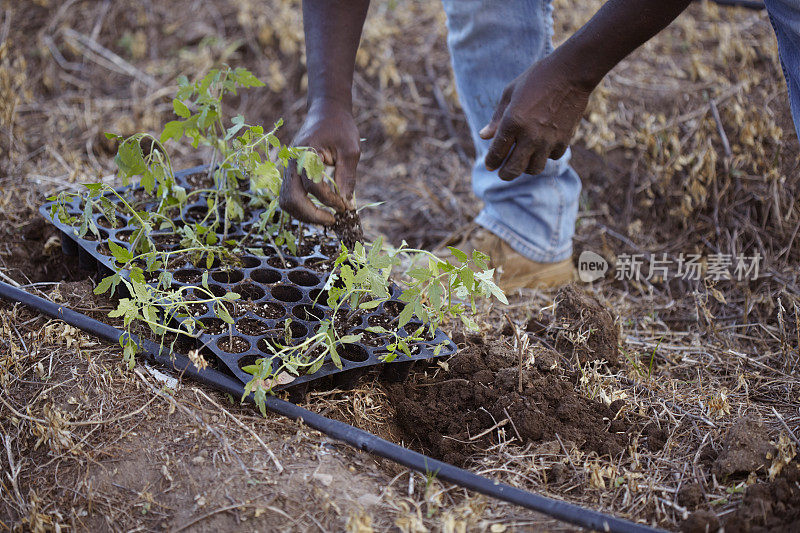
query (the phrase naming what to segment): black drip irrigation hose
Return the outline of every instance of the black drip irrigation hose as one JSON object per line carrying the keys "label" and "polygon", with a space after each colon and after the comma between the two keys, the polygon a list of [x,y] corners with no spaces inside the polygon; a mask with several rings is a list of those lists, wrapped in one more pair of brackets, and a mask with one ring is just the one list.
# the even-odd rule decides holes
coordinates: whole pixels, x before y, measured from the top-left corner
{"label": "black drip irrigation hose", "polygon": [[[764,10],[766,7],[763,1],[759,0],[709,0],[712,2],[722,6],[729,7],[740,7],[753,10]],[[699,2],[704,0],[694,0]]]}
{"label": "black drip irrigation hose", "polygon": [[[265,405],[269,410],[294,420],[300,420],[305,424],[333,438],[344,442],[360,450],[383,457],[406,467],[494,498],[518,505],[575,525],[599,531],[627,533],[661,532],[662,530],[639,524],[565,502],[546,497],[495,481],[402,447],[355,427],[323,416],[276,397],[268,396]],[[70,325],[113,343],[118,343],[126,334],[116,328],[7,284],[0,281],[0,297],[11,302],[19,302],[46,315],[63,321]],[[164,354],[156,343],[144,340],[140,345],[150,360],[202,382],[211,384],[216,388],[237,398],[242,398],[244,391],[243,383],[231,377],[216,378],[212,384],[206,377],[207,371],[199,370],[184,356],[179,354]],[[252,395],[247,398],[253,400]]]}

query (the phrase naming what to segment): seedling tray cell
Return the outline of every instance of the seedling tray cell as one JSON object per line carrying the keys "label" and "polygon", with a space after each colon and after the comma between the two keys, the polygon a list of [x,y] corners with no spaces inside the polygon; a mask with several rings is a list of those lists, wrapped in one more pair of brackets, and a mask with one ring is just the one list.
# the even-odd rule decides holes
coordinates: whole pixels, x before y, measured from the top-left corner
{"label": "seedling tray cell", "polygon": [[[209,269],[191,263],[188,258],[175,261],[164,267],[170,272],[174,286],[196,286],[200,284],[204,271],[208,269],[208,286],[216,296],[235,291],[242,296],[239,300],[225,304],[234,321],[233,325],[227,324],[214,314],[212,306],[200,303],[192,307],[193,317],[205,326],[191,342],[208,360],[215,372],[234,376],[246,384],[253,377],[241,369],[271,354],[266,347],[270,343],[286,344],[288,332],[291,342],[303,339],[314,332],[320,320],[330,316],[331,311],[325,304],[324,286],[329,274],[323,266],[338,256],[338,244],[315,227],[305,229],[307,242],[299,248],[296,257],[276,250],[268,243],[256,243],[264,256],[244,252],[236,265],[213,264]],[[276,386],[275,390],[287,389],[305,390],[309,383],[321,380],[324,385],[346,387],[372,367],[381,366],[382,379],[403,380],[414,362],[433,358],[435,346],[445,344],[438,357],[453,355],[456,345],[439,329],[431,339],[413,344],[411,356],[400,354],[391,362],[384,362],[388,341],[366,331],[368,326],[385,323],[398,315],[404,304],[398,300],[400,289],[392,284],[391,299],[372,310],[361,312],[345,333],[363,333],[361,342],[338,346],[343,368],[337,368],[329,356],[317,372],[298,376],[291,383]],[[116,226],[97,213],[94,219],[101,235],[100,239],[89,233],[83,238],[78,237],[71,226],[50,217],[51,202],[40,207],[40,212],[62,232],[62,251],[69,255],[77,255],[83,268],[97,268],[103,273],[113,271],[114,261],[106,239],[130,250],[129,239],[135,229],[127,216],[118,215]],[[183,207],[180,213],[175,213],[174,221],[200,221],[209,209],[201,193],[198,200]],[[248,236],[251,225],[257,222],[263,210],[253,209],[242,223],[231,226],[228,239],[240,240]],[[192,187],[188,178],[207,171],[207,167],[195,167],[175,173],[178,183],[189,191]],[[169,234],[154,240],[160,250],[173,250],[178,244]],[[77,216],[81,209],[79,198],[67,205],[68,211]],[[118,192],[136,196],[144,191],[136,187],[122,187]],[[398,332],[405,338],[420,325],[413,322]],[[161,271],[148,273],[149,283],[155,283]]]}

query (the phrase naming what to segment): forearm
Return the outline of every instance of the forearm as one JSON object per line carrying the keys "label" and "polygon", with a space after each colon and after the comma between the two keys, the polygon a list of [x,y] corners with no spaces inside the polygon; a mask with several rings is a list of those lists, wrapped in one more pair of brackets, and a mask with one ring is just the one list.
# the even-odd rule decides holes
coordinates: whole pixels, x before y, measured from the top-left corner
{"label": "forearm", "polygon": [[303,0],[303,10],[308,79],[308,103],[310,107],[316,102],[326,99],[331,99],[350,107],[352,103],[352,83],[356,55],[363,25],[369,5],[369,0]]}
{"label": "forearm", "polygon": [[590,90],[597,86],[606,74],[627,56],[658,33],[673,21],[690,4],[691,0],[609,0],[589,21],[557,49],[554,53],[572,73],[577,83]]}

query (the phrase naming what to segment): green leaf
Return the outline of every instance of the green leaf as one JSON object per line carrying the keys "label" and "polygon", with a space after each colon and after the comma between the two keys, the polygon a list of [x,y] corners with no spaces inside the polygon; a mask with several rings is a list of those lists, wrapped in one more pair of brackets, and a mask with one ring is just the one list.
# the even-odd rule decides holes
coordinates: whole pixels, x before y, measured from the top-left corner
{"label": "green leaf", "polygon": [[259,164],[255,167],[252,178],[253,188],[256,189],[267,189],[276,195],[279,193],[281,184],[281,175],[275,164],[270,161],[266,161]]}
{"label": "green leaf", "polygon": [[306,149],[298,159],[298,173],[305,172],[306,176],[313,182],[318,183],[323,180],[324,174],[325,166],[321,159],[316,152],[310,149]]}
{"label": "green leaf", "polygon": [[370,300],[368,301],[362,302],[359,306],[360,309],[373,309],[379,306],[382,300]]}
{"label": "green leaf", "polygon": [[362,334],[349,334],[351,335],[346,335],[339,338],[339,343],[342,344],[350,344],[355,343],[360,341],[362,337]]}
{"label": "green leaf", "polygon": [[488,268],[489,256],[477,250],[473,250],[472,256],[473,262],[479,270],[487,270]]}
{"label": "green leaf", "polygon": [[342,362],[335,345],[332,341],[329,345],[331,359],[335,366],[339,369],[343,368]]}
{"label": "green leaf", "polygon": [[464,314],[463,313],[460,317],[460,318],[467,329],[471,331],[477,331],[479,330],[478,326],[468,315]]}
{"label": "green leaf", "polygon": [[432,276],[431,272],[424,268],[416,268],[408,271],[407,274],[414,279],[418,280],[422,282],[428,281]]}
{"label": "green leaf", "polygon": [[113,293],[113,288],[117,286],[121,278],[119,272],[112,275],[105,277],[95,288],[93,292],[98,295],[104,293],[110,289],[112,289],[112,295]]}
{"label": "green leaf", "polygon": [[249,71],[246,69],[241,67],[234,70],[233,77],[234,81],[239,85],[243,87],[261,87],[265,85],[265,84]]}
{"label": "green leaf", "polygon": [[469,268],[463,268],[460,272],[460,277],[463,283],[469,291],[472,291],[474,284],[474,272]]}
{"label": "green leaf", "polygon": [[484,288],[498,300],[503,304],[508,305],[508,301],[504,293],[493,281],[494,269],[490,269],[475,273],[475,278],[479,280]]}
{"label": "green leaf", "polygon": [[177,99],[173,99],[173,107],[175,114],[184,119],[191,117],[191,112],[189,108],[180,100],[176,98]]}
{"label": "green leaf", "polygon": [[321,368],[324,363],[324,358],[319,358],[318,360],[313,363],[309,369],[308,368],[307,374],[313,374],[317,372]]}
{"label": "green leaf", "polygon": [[137,284],[144,285],[146,282],[144,275],[144,272],[141,267],[135,266],[129,271],[129,276],[132,283]]}
{"label": "green leaf", "polygon": [[143,174],[147,169],[139,142],[141,137],[139,136],[133,136],[121,143],[114,160],[123,177],[126,178]]}
{"label": "green leaf", "polygon": [[447,246],[448,250],[452,253],[455,258],[459,260],[462,264],[468,262],[469,258],[468,258],[467,254],[457,248],[451,246]]}
{"label": "green leaf", "polygon": [[152,323],[157,323],[157,308],[152,305],[147,305],[142,310],[143,314],[146,320]]}
{"label": "green leaf", "polygon": [[183,137],[185,130],[185,124],[183,121],[175,120],[166,123],[161,134],[159,139],[162,144],[166,143],[169,139],[174,139],[178,141]]}
{"label": "green leaf", "polygon": [[442,296],[443,290],[442,286],[438,283],[433,283],[430,287],[428,291],[428,297],[430,298],[431,304],[435,309],[441,308],[442,302]]}
{"label": "green leaf", "polygon": [[406,325],[411,319],[413,315],[413,311],[414,309],[412,305],[406,305],[399,315],[398,320],[398,327],[402,327]]}
{"label": "green leaf", "polygon": [[215,306],[215,312],[218,318],[219,318],[229,325],[235,323],[233,319],[225,306],[218,303]]}
{"label": "green leaf", "polygon": [[124,346],[123,351],[123,360],[127,365],[129,370],[133,369],[135,365],[135,356],[137,352],[138,348],[134,342],[129,338],[128,339]]}
{"label": "green leaf", "polygon": [[146,169],[145,171],[141,173],[141,180],[140,184],[148,193],[152,193],[156,185],[156,181],[155,177],[152,172]]}
{"label": "green leaf", "polygon": [[114,257],[118,262],[122,264],[126,264],[130,262],[133,258],[133,253],[112,241],[108,241],[107,244]]}

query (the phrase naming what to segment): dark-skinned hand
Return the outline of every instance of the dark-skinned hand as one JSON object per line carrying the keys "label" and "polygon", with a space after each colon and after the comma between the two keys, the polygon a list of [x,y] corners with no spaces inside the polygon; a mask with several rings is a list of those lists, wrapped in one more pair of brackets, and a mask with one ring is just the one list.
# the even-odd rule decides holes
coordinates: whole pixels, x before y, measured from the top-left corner
{"label": "dark-skinned hand", "polygon": [[586,108],[591,89],[578,86],[568,72],[566,67],[551,55],[535,63],[508,85],[504,91],[500,102],[489,124],[481,130],[480,135],[483,139],[493,139],[485,159],[485,165],[490,170],[499,169],[499,178],[508,181],[514,179],[523,173],[537,174],[543,171],[548,158],[557,159],[564,154]]}
{"label": "dark-skinned hand", "polygon": [[292,146],[314,148],[326,166],[334,166],[334,176],[335,188],[324,181],[316,184],[305,176],[298,173],[296,165],[292,161],[285,171],[279,198],[280,207],[301,221],[331,226],[334,222],[334,217],[329,211],[319,208],[307,197],[311,193],[323,204],[339,212],[354,209],[353,196],[356,179],[356,170],[360,155],[360,137],[349,106],[332,99],[323,98],[312,103],[302,127],[293,140]]}

